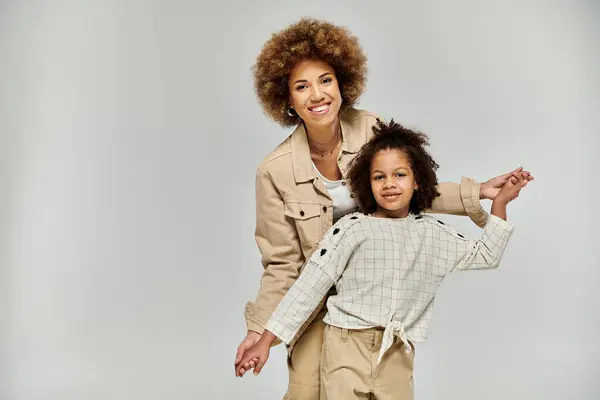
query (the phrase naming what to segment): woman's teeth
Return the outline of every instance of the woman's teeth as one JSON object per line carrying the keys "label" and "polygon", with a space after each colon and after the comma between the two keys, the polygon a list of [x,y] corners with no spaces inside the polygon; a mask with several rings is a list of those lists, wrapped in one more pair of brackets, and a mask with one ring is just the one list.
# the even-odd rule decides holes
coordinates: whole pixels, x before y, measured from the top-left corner
{"label": "woman's teeth", "polygon": [[328,111],[330,107],[329,103],[325,105],[320,106],[316,107],[313,107],[309,108],[310,111],[314,113],[323,113]]}

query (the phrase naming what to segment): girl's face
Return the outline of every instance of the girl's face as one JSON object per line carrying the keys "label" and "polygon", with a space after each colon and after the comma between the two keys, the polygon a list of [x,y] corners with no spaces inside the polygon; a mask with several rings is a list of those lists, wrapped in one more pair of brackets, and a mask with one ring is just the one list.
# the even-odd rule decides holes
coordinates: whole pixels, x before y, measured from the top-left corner
{"label": "girl's face", "polygon": [[418,187],[414,179],[414,175],[409,160],[402,151],[394,149],[382,150],[375,154],[371,164],[371,188],[378,207],[377,211],[373,215],[380,217],[402,218],[407,216],[409,211],[410,202],[414,192]]}
{"label": "girl's face", "polygon": [[338,114],[342,103],[342,99],[337,79],[334,70],[330,65],[323,61],[317,60],[304,60],[297,63],[291,72],[288,81],[288,85],[290,96],[290,104],[302,120],[309,126],[321,127],[328,126],[338,122]]}

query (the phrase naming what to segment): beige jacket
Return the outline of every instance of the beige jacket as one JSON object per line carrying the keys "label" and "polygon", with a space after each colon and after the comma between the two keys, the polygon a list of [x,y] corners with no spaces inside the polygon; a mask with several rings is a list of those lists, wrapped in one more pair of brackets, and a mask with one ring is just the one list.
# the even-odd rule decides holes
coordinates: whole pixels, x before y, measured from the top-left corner
{"label": "beige jacket", "polygon": [[[261,333],[275,308],[298,277],[304,263],[317,247],[324,234],[333,224],[333,214],[332,201],[324,185],[314,171],[304,126],[300,124],[291,135],[263,160],[256,172],[256,224],[255,239],[262,255],[262,263],[265,270],[261,279],[261,285],[255,302],[248,302],[245,309],[247,329]],[[469,178],[463,178],[461,184],[451,183],[442,183],[437,187],[441,195],[436,199],[428,212],[467,215],[481,228],[485,225],[487,214],[480,206],[479,196],[480,184]],[[377,116],[366,111],[349,108],[340,115],[343,142],[338,164],[345,180],[347,166],[359,150],[373,135],[372,127],[377,123]],[[325,300],[300,330],[287,350],[291,351],[297,339],[314,319],[324,304]]]}

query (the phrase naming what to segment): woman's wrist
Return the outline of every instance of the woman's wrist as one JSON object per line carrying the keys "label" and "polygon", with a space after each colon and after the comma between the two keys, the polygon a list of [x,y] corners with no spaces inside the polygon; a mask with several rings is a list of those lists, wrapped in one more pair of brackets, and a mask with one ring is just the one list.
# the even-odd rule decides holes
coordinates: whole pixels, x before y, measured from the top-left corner
{"label": "woman's wrist", "polygon": [[479,199],[486,199],[486,197],[484,193],[484,185],[483,183],[479,185]]}

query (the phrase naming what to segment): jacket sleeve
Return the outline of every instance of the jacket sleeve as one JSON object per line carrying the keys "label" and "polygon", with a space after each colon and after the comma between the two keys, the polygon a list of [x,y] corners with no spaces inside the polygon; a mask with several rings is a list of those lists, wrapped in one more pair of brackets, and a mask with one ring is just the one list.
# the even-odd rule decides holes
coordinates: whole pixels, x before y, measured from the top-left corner
{"label": "jacket sleeve", "polygon": [[256,220],[255,239],[261,254],[261,259],[264,270],[256,300],[252,302],[248,302],[245,308],[245,316],[247,329],[260,333],[264,332],[264,327],[278,304],[298,277],[300,269],[304,262],[301,246],[297,231],[293,221],[284,212],[284,202],[269,173],[258,168],[256,175]]}
{"label": "jacket sleeve", "polygon": [[440,183],[437,188],[440,194],[433,202],[431,209],[425,210],[425,212],[430,213],[462,215],[468,215],[475,224],[483,228],[486,224],[488,217],[488,213],[480,206],[480,183],[470,178],[463,177],[460,184],[449,182]]}

